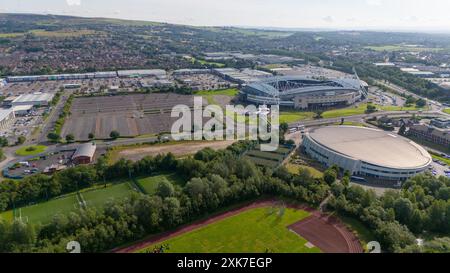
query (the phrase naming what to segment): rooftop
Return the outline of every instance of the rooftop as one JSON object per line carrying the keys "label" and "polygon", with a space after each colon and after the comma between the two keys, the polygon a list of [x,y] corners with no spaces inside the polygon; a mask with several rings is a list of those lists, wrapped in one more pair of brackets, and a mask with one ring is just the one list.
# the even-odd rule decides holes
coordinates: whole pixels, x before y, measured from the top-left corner
{"label": "rooftop", "polygon": [[16,98],[13,102],[14,103],[35,102],[38,101],[45,101],[49,102],[53,99],[54,95],[53,94],[45,93],[36,93],[34,94],[30,94],[22,95]]}
{"label": "rooftop", "polygon": [[401,136],[380,130],[361,127],[345,126],[330,126],[328,127],[322,127],[314,130],[309,133],[310,137],[318,143],[336,152],[352,158],[372,164],[391,168],[406,169],[413,169],[426,166],[431,162],[432,158],[425,149],[412,141]]}

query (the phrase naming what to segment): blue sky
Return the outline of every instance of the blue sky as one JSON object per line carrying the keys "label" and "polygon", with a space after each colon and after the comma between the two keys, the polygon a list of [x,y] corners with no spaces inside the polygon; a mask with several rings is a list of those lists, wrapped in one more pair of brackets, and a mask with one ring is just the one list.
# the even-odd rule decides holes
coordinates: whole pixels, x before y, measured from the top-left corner
{"label": "blue sky", "polygon": [[336,28],[340,29],[427,30],[450,31],[450,1],[446,0],[220,0],[73,0],[0,0],[0,12],[14,12],[64,14],[91,17],[106,17],[154,21],[205,26],[251,26],[305,28]]}

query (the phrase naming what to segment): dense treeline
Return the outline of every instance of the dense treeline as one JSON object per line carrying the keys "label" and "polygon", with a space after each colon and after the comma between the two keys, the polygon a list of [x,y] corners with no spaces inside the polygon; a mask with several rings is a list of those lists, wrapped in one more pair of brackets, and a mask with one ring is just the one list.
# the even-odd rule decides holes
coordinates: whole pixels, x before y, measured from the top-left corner
{"label": "dense treeline", "polygon": [[[321,179],[314,179],[307,175],[290,175],[282,169],[273,174],[270,170],[257,168],[251,161],[241,158],[240,154],[256,143],[244,142],[232,146],[226,150],[216,152],[210,149],[206,149],[198,153],[192,158],[177,160],[171,155],[146,158],[135,163],[123,160],[112,166],[83,167],[83,170],[76,168],[63,176],[57,175],[46,180],[61,183],[61,188],[74,190],[78,187],[100,182],[103,176],[108,179],[134,175],[153,174],[163,171],[175,171],[188,181],[182,188],[168,183],[160,183],[156,194],[151,196],[140,194],[136,194],[127,200],[120,202],[110,202],[102,211],[91,209],[83,210],[66,215],[56,215],[52,222],[43,226],[35,226],[17,221],[10,223],[0,221],[0,230],[3,235],[0,238],[0,252],[20,251],[63,252],[68,241],[75,240],[80,242],[84,252],[105,251],[127,242],[141,238],[146,235],[170,229],[182,224],[187,223],[225,207],[241,202],[253,200],[262,196],[283,196],[317,205],[328,196],[329,186]],[[70,188],[66,183],[73,184]]]}
{"label": "dense treeline", "polygon": [[[436,178],[429,174],[424,174],[414,177],[405,183],[401,191],[388,191],[379,198],[371,191],[367,191],[358,186],[345,186],[345,183],[333,183],[332,188],[333,195],[328,202],[329,207],[345,215],[357,218],[372,230],[384,249],[390,251],[403,251],[407,249],[421,250],[415,247],[415,234],[419,236],[434,234],[450,236],[450,179],[444,177]],[[442,239],[441,243],[447,242],[446,247],[450,250],[449,237]],[[421,251],[435,251],[436,248],[429,246],[429,248]]]}

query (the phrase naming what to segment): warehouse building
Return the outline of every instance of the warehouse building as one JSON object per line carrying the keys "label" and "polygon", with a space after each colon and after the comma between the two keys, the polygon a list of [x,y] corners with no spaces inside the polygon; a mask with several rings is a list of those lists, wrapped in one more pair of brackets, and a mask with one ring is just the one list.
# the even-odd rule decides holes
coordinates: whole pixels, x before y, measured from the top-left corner
{"label": "warehouse building", "polygon": [[165,70],[157,69],[152,69],[148,70],[122,70],[117,72],[118,76],[124,78],[138,78],[151,77],[155,77],[159,79],[163,79],[167,78],[167,74]]}
{"label": "warehouse building", "polygon": [[14,107],[24,105],[32,105],[38,107],[44,106],[48,106],[53,99],[54,95],[55,94],[45,93],[33,93],[35,94],[30,94],[22,95],[18,97],[11,102],[11,106]]}
{"label": "warehouse building", "polygon": [[305,152],[313,158],[329,167],[336,164],[343,170],[348,170],[355,176],[382,180],[399,181],[403,181],[427,170],[429,166],[432,162],[432,158],[424,148],[410,140],[406,138],[380,130],[362,127],[344,126],[330,126],[314,129],[306,134],[302,145]]}
{"label": "warehouse building", "polygon": [[76,151],[72,157],[72,159],[73,163],[77,165],[84,164],[89,164],[93,162],[94,157],[96,150],[96,144],[94,143],[88,143],[79,146]]}

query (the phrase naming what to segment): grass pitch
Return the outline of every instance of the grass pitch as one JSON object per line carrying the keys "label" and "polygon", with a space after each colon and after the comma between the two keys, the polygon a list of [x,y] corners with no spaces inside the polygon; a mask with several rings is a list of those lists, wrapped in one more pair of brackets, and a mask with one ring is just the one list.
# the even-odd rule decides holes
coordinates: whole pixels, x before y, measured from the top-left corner
{"label": "grass pitch", "polygon": [[159,183],[163,181],[166,181],[171,183],[175,185],[180,185],[180,186],[184,185],[184,181],[179,177],[175,174],[160,174],[162,175],[157,175],[144,178],[137,179],[137,184],[146,192],[144,193],[150,194],[150,195],[155,193]]}
{"label": "grass pitch", "polygon": [[250,210],[234,216],[224,219],[212,224],[173,238],[146,248],[140,251],[152,251],[155,246],[164,245],[168,245],[170,249],[166,252],[177,253],[261,253],[267,252],[280,253],[316,253],[321,251],[316,247],[310,248],[304,245],[308,242],[295,233],[288,230],[288,226],[305,218],[311,214],[305,211],[286,208],[283,215],[279,216],[279,210],[268,207]]}
{"label": "grass pitch", "polygon": [[12,210],[4,212],[0,214],[0,219],[11,221],[15,218],[22,218],[22,220],[32,223],[40,223],[45,224],[49,222],[58,214],[67,215],[84,207],[102,209],[110,199],[118,200],[123,199],[131,195],[136,190],[130,183],[126,182],[121,184],[109,185],[105,188],[97,188],[90,190],[89,189],[79,194],[75,193],[45,202],[42,202],[37,204],[16,209],[15,214]]}
{"label": "grass pitch", "polygon": [[134,192],[136,192],[136,190],[131,184],[127,182],[128,183],[123,183],[100,189],[84,192],[81,195],[85,202],[87,207],[93,207],[101,209],[105,206],[108,201],[113,200],[120,200],[130,196]]}
{"label": "grass pitch", "polygon": [[12,221],[14,218],[22,218],[22,220],[27,221],[31,223],[41,223],[45,224],[51,221],[55,215],[60,214],[67,214],[80,208],[76,195],[72,193],[72,195],[67,196],[34,205],[16,209],[15,214],[11,211],[3,212],[0,216],[4,219]]}

